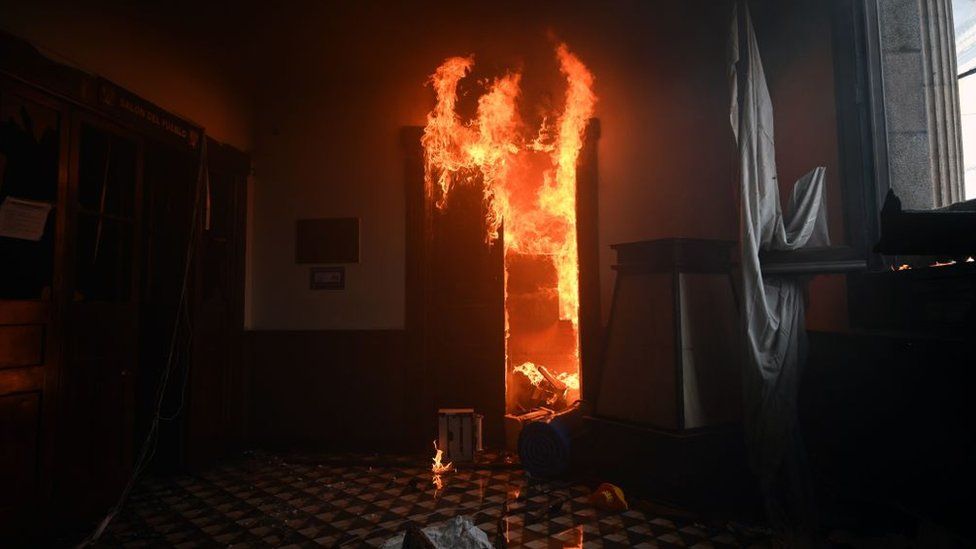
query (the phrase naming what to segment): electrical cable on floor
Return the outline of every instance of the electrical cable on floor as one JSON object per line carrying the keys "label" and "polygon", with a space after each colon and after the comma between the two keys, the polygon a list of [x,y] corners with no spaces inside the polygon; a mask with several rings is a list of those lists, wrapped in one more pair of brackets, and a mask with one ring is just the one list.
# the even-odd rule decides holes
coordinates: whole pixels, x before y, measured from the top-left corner
{"label": "electrical cable on floor", "polygon": [[[106,515],[91,534],[75,546],[80,549],[89,546],[100,538],[111,522],[123,508],[136,481],[154,456],[158,441],[159,424],[161,420],[172,420],[183,410],[183,396],[175,414],[163,418],[162,407],[171,372],[174,366],[182,315],[189,319],[187,307],[187,292],[194,248],[197,240],[197,233],[200,227],[199,219],[202,190],[209,185],[209,171],[207,163],[207,141],[205,133],[202,137],[198,174],[194,189],[194,204],[190,220],[191,224],[188,237],[184,268],[173,331],[166,363],[161,374],[155,397],[154,411],[149,428],[130,476],[116,504]],[[186,380],[189,376],[189,362],[180,394],[185,391]]]}

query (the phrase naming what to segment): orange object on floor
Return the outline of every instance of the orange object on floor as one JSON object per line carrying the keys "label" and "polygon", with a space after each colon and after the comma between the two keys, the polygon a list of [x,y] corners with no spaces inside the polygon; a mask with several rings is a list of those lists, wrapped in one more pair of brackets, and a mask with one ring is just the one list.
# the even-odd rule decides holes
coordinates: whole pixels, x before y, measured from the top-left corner
{"label": "orange object on floor", "polygon": [[611,511],[624,511],[628,509],[628,505],[623,492],[619,487],[609,483],[602,483],[597,488],[590,496],[590,501],[598,508]]}

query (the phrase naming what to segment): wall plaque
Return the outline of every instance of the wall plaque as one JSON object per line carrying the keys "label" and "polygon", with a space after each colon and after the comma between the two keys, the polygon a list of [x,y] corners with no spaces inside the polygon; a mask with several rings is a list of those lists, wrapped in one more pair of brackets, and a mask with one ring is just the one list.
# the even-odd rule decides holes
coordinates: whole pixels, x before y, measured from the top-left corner
{"label": "wall plaque", "polygon": [[345,285],[345,267],[341,266],[332,266],[328,267],[310,267],[310,289],[315,290],[343,290]]}
{"label": "wall plaque", "polygon": [[154,133],[179,142],[192,149],[196,149],[199,145],[203,130],[199,127],[175,116],[154,104],[119,86],[103,78],[99,77],[97,81],[98,97],[98,107],[118,117],[143,127]]}

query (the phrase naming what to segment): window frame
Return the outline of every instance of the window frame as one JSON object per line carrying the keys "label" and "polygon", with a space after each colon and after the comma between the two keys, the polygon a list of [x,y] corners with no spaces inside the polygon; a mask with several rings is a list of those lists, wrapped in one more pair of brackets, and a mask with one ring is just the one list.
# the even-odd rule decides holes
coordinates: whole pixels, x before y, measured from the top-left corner
{"label": "window frame", "polygon": [[838,148],[844,222],[844,245],[789,251],[770,251],[759,254],[764,275],[808,275],[858,272],[881,265],[881,257],[872,250],[880,235],[880,208],[889,185],[886,170],[877,170],[876,166],[886,166],[888,159],[885,136],[883,90],[881,85],[880,44],[876,0],[830,0],[831,40],[833,55]]}

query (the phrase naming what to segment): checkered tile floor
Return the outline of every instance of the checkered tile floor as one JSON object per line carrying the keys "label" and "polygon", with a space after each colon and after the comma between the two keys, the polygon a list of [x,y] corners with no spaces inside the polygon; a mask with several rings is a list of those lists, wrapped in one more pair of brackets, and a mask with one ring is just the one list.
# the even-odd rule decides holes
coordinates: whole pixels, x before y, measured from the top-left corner
{"label": "checkered tile floor", "polygon": [[466,515],[487,534],[497,548],[510,547],[544,548],[563,547],[720,547],[767,546],[763,540],[749,539],[720,525],[708,525],[651,515],[635,509],[620,513],[597,510],[587,500],[590,490],[584,485],[534,481],[514,466],[476,466],[443,475],[443,489],[436,488],[426,467],[418,459],[338,456],[288,456],[256,454],[217,468],[204,475],[144,479],[99,545],[108,547],[377,547],[412,523],[424,526],[439,524],[459,514]]}

